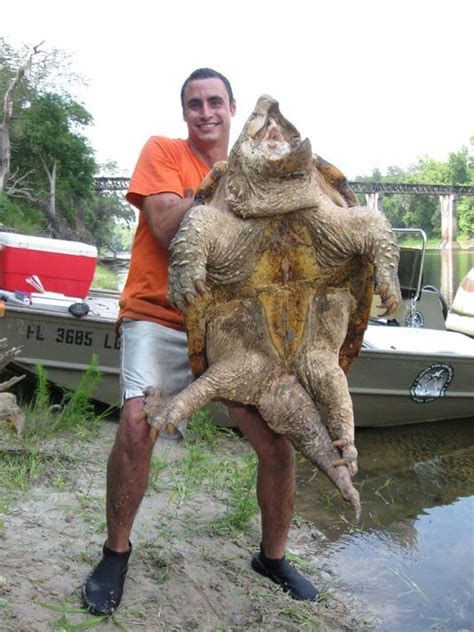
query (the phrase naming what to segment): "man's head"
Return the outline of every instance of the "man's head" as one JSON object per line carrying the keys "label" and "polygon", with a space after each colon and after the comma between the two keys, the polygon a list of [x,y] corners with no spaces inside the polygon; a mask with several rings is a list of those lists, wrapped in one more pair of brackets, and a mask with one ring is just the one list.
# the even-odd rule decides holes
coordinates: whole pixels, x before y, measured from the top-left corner
{"label": "man's head", "polygon": [[225,76],[211,68],[199,68],[192,72],[184,82],[182,86],[180,95],[182,107],[184,111],[185,103],[185,95],[186,89],[189,83],[196,80],[216,78],[221,80],[225,87],[229,98],[229,103],[234,103],[234,98],[232,88],[230,82]]}
{"label": "man's head", "polygon": [[229,140],[230,122],[236,111],[236,106],[231,86],[226,77],[216,71],[209,68],[201,68],[196,70],[185,80],[181,92],[181,99],[183,110],[183,118],[188,127],[189,141],[194,148],[205,152],[212,148],[221,148],[225,157]]}

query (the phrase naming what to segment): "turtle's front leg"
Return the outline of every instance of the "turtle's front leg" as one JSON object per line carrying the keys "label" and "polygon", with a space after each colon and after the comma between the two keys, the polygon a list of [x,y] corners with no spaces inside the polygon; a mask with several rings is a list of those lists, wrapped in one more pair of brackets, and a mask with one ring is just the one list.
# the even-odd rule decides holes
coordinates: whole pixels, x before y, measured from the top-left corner
{"label": "turtle's front leg", "polygon": [[187,213],[170,245],[170,258],[168,288],[169,301],[185,313],[188,305],[193,303],[196,296],[206,291],[207,262],[211,243],[214,232],[213,227],[215,215],[210,207],[202,206],[195,206]]}
{"label": "turtle's front leg", "polygon": [[316,207],[303,212],[304,221],[309,228],[320,264],[324,266],[336,266],[348,260],[354,255],[365,255],[373,265],[375,270],[375,293],[379,295],[386,312],[381,316],[387,316],[395,311],[401,299],[398,275],[399,248],[389,222],[382,212],[364,207],[342,208],[322,196],[321,203]]}
{"label": "turtle's front leg", "polygon": [[170,301],[185,313],[189,304],[193,303],[197,295],[207,291],[206,280],[225,285],[238,282],[250,275],[252,271],[255,252],[262,235],[264,224],[256,220],[244,220],[236,216],[225,208],[219,209],[206,205],[194,207],[187,213],[176,235],[170,245],[170,258],[168,292]]}

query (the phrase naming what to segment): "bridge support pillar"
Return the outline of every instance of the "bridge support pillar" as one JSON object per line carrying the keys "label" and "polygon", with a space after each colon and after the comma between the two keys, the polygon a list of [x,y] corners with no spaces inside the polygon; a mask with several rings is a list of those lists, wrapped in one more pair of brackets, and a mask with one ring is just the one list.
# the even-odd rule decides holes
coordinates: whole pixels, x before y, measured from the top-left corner
{"label": "bridge support pillar", "polygon": [[459,249],[460,247],[456,240],[457,234],[457,217],[456,213],[458,196],[454,194],[439,195],[441,210],[441,249]]}
{"label": "bridge support pillar", "polygon": [[377,210],[383,211],[383,192],[372,192],[370,193],[366,193],[367,206],[372,209]]}

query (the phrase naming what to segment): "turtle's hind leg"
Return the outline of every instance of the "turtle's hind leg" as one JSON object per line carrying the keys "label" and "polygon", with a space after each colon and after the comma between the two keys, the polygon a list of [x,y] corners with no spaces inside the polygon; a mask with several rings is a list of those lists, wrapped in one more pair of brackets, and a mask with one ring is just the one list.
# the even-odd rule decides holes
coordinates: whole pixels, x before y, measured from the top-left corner
{"label": "turtle's hind leg", "polygon": [[352,504],[355,514],[355,520],[359,520],[361,510],[359,493],[353,485],[349,471],[345,465],[335,467],[334,463],[340,458],[340,453],[333,445],[327,429],[321,422],[319,413],[311,398],[295,376],[289,374],[285,374],[275,378],[270,387],[260,398],[257,404],[258,410],[270,428],[279,434],[283,434],[287,436],[297,450],[324,473],[338,489],[344,499]]}

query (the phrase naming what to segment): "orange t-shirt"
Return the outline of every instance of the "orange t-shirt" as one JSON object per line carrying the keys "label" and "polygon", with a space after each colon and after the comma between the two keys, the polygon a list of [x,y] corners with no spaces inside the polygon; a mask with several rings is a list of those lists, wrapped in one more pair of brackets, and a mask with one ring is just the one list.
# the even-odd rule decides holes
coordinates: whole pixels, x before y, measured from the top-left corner
{"label": "orange t-shirt", "polygon": [[170,139],[159,136],[152,136],[146,143],[140,155],[129,185],[126,197],[128,201],[139,209],[139,220],[133,244],[128,277],[120,301],[119,322],[123,317],[154,322],[174,329],[183,330],[184,326],[181,313],[170,305],[167,298],[168,268],[168,251],[160,245],[150,230],[142,209],[143,199],[147,196],[167,192],[175,193],[183,198],[185,189],[196,190],[204,177],[209,171],[209,167],[192,153],[187,141],[180,139]]}

